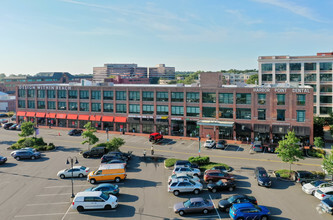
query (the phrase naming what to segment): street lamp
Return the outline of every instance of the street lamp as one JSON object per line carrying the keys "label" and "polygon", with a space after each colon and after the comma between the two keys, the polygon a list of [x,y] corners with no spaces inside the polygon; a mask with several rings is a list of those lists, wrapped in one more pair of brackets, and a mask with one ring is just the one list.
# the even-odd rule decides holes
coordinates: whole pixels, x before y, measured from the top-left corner
{"label": "street lamp", "polygon": [[71,164],[72,178],[71,177],[72,189],[72,194],[71,198],[74,198],[75,197],[74,193],[73,182],[73,170],[74,158],[75,160],[75,164],[78,164],[79,163],[76,156],[72,157],[68,157],[67,160],[66,164]]}
{"label": "street lamp", "polygon": [[109,135],[108,131],[109,133],[109,128],[107,126],[106,130],[107,138],[107,143],[109,140]]}

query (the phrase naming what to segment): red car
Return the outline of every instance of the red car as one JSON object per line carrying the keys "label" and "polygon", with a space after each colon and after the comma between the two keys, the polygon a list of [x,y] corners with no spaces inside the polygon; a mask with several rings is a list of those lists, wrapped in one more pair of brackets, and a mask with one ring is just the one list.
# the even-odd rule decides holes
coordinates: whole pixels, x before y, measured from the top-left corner
{"label": "red car", "polygon": [[232,174],[226,173],[219,170],[206,170],[204,173],[204,181],[207,183],[211,183],[216,182],[221,179],[225,179],[227,180],[234,181],[235,178],[234,177]]}
{"label": "red car", "polygon": [[151,135],[150,133],[149,141],[152,142],[157,142],[163,139],[163,135],[159,133],[152,133]]}

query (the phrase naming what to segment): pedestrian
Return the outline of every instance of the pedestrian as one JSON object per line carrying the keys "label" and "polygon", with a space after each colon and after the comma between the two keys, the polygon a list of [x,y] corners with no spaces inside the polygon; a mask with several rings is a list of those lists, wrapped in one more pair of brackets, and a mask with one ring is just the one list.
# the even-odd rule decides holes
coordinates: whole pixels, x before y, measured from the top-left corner
{"label": "pedestrian", "polygon": [[125,129],[123,129],[122,134],[125,135]]}
{"label": "pedestrian", "polygon": [[247,145],[249,141],[249,137],[246,137],[247,143]]}
{"label": "pedestrian", "polygon": [[143,153],[144,157],[146,157],[146,150],[144,148]]}
{"label": "pedestrian", "polygon": [[151,149],[151,155],[154,155],[154,146],[152,146]]}

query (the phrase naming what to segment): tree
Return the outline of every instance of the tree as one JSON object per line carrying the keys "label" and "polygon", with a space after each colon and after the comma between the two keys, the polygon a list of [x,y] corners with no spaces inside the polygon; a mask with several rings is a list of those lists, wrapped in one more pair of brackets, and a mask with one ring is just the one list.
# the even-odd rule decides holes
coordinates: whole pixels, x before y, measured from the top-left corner
{"label": "tree", "polygon": [[276,150],[276,151],[278,154],[277,156],[281,158],[282,161],[290,164],[289,174],[291,171],[291,164],[292,164],[300,159],[304,159],[302,150],[300,149],[298,144],[300,140],[296,137],[294,132],[293,131],[289,131],[284,140],[279,141],[279,146]]}
{"label": "tree", "polygon": [[21,125],[21,133],[18,135],[21,137],[26,137],[34,134],[35,130],[34,129],[34,123],[30,122],[23,122]]}
{"label": "tree", "polygon": [[125,144],[125,143],[124,139],[115,137],[116,138],[113,138],[110,142],[111,145],[113,149],[114,150],[118,151],[121,146]]}
{"label": "tree", "polygon": [[257,83],[258,84],[259,82],[258,78],[258,74],[254,74],[253,76],[252,74],[246,82],[248,84],[253,84]]}
{"label": "tree", "polygon": [[314,137],[322,137],[322,138],[324,137],[324,133],[323,128],[325,123],[325,119],[321,117],[315,116],[314,115],[313,122],[313,127],[314,133]]}
{"label": "tree", "polygon": [[88,143],[89,147],[88,145],[88,150],[90,150],[90,146],[98,142],[99,140],[99,139],[94,133],[96,132],[96,128],[95,128],[91,126],[91,122],[89,122],[83,126],[87,130],[85,130],[82,135],[85,140],[81,143],[84,145],[86,143]]}
{"label": "tree", "polygon": [[331,152],[330,154],[326,154],[324,158],[323,157],[323,161],[322,163],[324,171],[326,171],[328,175],[331,175],[332,177],[332,181],[333,179],[333,148],[332,146]]}
{"label": "tree", "polygon": [[323,148],[324,146],[324,142],[321,137],[315,137],[314,140],[314,145],[319,148]]}

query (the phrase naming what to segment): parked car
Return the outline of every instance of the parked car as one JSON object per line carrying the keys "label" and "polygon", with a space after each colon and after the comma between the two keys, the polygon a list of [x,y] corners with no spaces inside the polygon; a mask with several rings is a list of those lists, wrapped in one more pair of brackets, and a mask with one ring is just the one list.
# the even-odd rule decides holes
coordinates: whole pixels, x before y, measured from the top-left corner
{"label": "parked car", "polygon": [[81,135],[83,132],[83,130],[79,129],[73,129],[69,131],[68,134],[70,136],[81,136]]}
{"label": "parked car", "polygon": [[8,123],[8,120],[6,119],[2,119],[4,118],[0,119],[0,123],[3,124]]}
{"label": "parked car", "polygon": [[199,182],[194,181],[186,179],[172,179],[168,186],[168,192],[172,192],[175,196],[177,196],[181,193],[190,192],[192,192],[197,195],[198,194],[202,191],[203,187],[203,185]]}
{"label": "parked car", "polygon": [[207,185],[208,190],[214,193],[218,191],[227,190],[231,192],[232,191],[236,188],[236,185],[233,181],[229,181],[224,179],[221,179],[216,182],[217,183],[212,183]]}
{"label": "parked car", "polygon": [[239,220],[240,219],[255,219],[266,220],[269,218],[270,212],[265,206],[257,205],[255,205],[251,203],[239,203],[237,204],[233,204],[229,211],[229,215],[232,219],[236,220],[235,219]]}
{"label": "parked car", "polygon": [[321,207],[322,211],[323,211],[332,215],[333,215],[333,197],[328,198],[324,199],[323,199],[320,204],[319,207]]}
{"label": "parked car", "polygon": [[104,147],[94,147],[90,149],[91,150],[85,151],[83,152],[82,155],[84,158],[91,157],[102,157],[107,151],[108,150]]}
{"label": "parked car", "polygon": [[323,180],[316,180],[314,181],[313,181],[309,183],[305,184],[302,186],[302,190],[307,194],[314,195],[315,191],[318,189],[320,189],[326,187],[333,186],[333,183],[331,182],[327,182]]}
{"label": "parked car", "polygon": [[201,213],[206,214],[213,210],[214,210],[214,206],[211,200],[207,200],[200,197],[196,198],[191,198],[184,202],[176,203],[174,206],[174,211],[177,215],[177,213],[181,216],[188,213]]}
{"label": "parked car", "polygon": [[118,185],[111,184],[107,183],[102,183],[104,184],[99,184],[99,185],[95,187],[91,187],[85,190],[86,191],[100,191],[105,194],[118,195],[119,193],[119,189]]}
{"label": "parked car", "polygon": [[251,203],[257,205],[257,201],[255,197],[246,195],[235,195],[228,198],[220,200],[218,206],[220,211],[227,212],[229,212],[230,207],[234,204],[243,203]]}
{"label": "parked car", "polygon": [[207,148],[213,148],[216,144],[214,140],[206,140],[205,144],[204,142],[204,147]]}
{"label": "parked car", "polygon": [[110,195],[105,194],[100,191],[96,191],[92,192],[84,191],[85,192],[81,192],[77,193],[72,203],[72,209],[75,209],[80,212],[84,211],[86,209],[112,209],[117,207],[118,206],[117,197]]}
{"label": "parked car", "polygon": [[185,160],[179,160],[175,163],[174,167],[185,167],[196,168],[200,167],[196,164],[190,163],[189,161]]}
{"label": "parked car", "polygon": [[219,170],[223,172],[230,172],[231,171],[230,167],[228,168],[224,166],[215,166],[210,169],[211,170]]}
{"label": "parked car", "polygon": [[307,171],[295,171],[294,175],[295,175],[294,177],[296,182],[301,183],[301,185],[303,185],[312,181],[319,179],[319,177],[311,172]]}
{"label": "parked car", "polygon": [[200,170],[196,168],[182,167],[175,167],[172,173],[172,174],[176,174],[180,173],[187,174],[195,176],[200,176],[201,174]]}
{"label": "parked car", "polygon": [[127,163],[125,161],[117,159],[113,159],[113,160],[107,162],[106,164],[122,164],[125,168],[127,165]]}
{"label": "parked car", "polygon": [[272,182],[269,175],[267,174],[266,170],[262,167],[256,167],[254,173],[254,177],[257,181],[259,186],[261,186],[270,187],[272,184]]}
{"label": "parked car", "polygon": [[10,126],[11,127],[14,123],[7,122],[9,123],[5,123],[3,126],[4,129],[8,130]]}
{"label": "parked car", "polygon": [[122,152],[118,151],[111,151],[113,152],[108,152],[108,155],[114,155],[120,159],[124,160],[125,161],[129,161],[127,160],[131,159],[132,153],[132,151],[130,151],[127,153]]}
{"label": "parked car", "polygon": [[333,195],[333,186],[328,186],[330,187],[324,187],[320,189],[317,189],[314,194],[315,197],[321,200],[332,197]]}
{"label": "parked car", "polygon": [[35,148],[27,147],[19,149],[22,150],[26,150],[34,152],[37,152]]}
{"label": "parked car", "polygon": [[225,140],[220,140],[216,143],[216,147],[214,148],[219,149],[220,149],[224,150],[227,145]]}
{"label": "parked car", "polygon": [[7,158],[3,156],[0,156],[0,164],[4,164],[7,160]]}
{"label": "parked car", "polygon": [[0,118],[8,117],[8,115],[6,114],[0,114]]}
{"label": "parked car", "polygon": [[17,124],[14,124],[7,129],[9,130],[18,130],[16,129],[17,125]]}
{"label": "parked car", "polygon": [[253,144],[252,149],[253,147],[253,151],[258,152],[263,152],[263,150],[264,150],[261,142],[259,141],[255,141]]}
{"label": "parked car", "polygon": [[31,159],[33,160],[37,158],[40,158],[41,156],[40,152],[33,152],[29,150],[18,150],[11,153],[12,158],[13,156],[16,160],[27,159]]}
{"label": "parked car", "polygon": [[156,142],[154,143],[161,141],[163,139],[163,135],[159,133],[155,132],[156,133],[151,133],[149,137],[149,141],[152,142]]}
{"label": "parked car", "polygon": [[83,166],[73,166],[73,168],[60,170],[56,175],[62,179],[69,177],[72,177],[72,173],[73,173],[73,177],[77,177],[81,178],[88,175],[90,171],[91,170],[87,167]]}
{"label": "parked car", "polygon": [[211,183],[216,182],[221,179],[225,179],[227,180],[234,181],[235,179],[233,175],[228,173],[223,172],[219,170],[206,170],[204,173],[204,181],[207,183]]}
{"label": "parked car", "polygon": [[16,126],[16,130],[21,131],[21,124],[20,124]]}
{"label": "parked car", "polygon": [[12,121],[16,121],[16,115],[13,115],[11,118]]}
{"label": "parked car", "polygon": [[168,181],[168,185],[172,180],[173,179],[186,179],[198,182],[200,182],[200,178],[196,176],[191,175],[183,173],[177,173],[179,174],[174,174],[170,176],[169,175]]}

